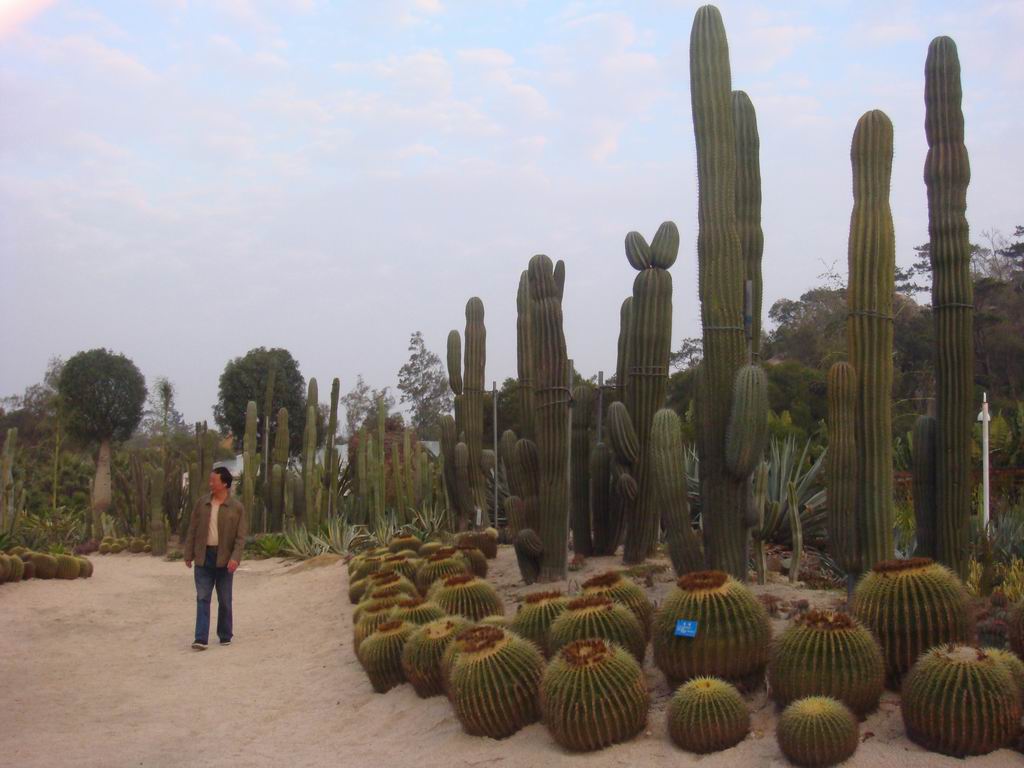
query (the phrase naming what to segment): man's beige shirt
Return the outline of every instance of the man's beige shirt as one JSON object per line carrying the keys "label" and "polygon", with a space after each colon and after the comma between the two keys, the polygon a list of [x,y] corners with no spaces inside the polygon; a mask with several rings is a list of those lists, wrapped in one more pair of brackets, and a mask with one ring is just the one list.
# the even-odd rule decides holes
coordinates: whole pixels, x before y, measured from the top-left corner
{"label": "man's beige shirt", "polygon": [[219,546],[218,520],[218,515],[221,503],[215,499],[211,499],[211,510],[208,529],[207,542],[206,546]]}

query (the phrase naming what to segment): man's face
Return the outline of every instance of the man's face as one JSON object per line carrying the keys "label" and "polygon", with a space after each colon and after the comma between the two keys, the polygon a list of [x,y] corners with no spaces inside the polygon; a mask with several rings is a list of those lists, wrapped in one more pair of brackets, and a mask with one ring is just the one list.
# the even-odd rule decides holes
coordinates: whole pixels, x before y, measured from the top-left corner
{"label": "man's face", "polygon": [[220,474],[216,472],[211,472],[208,483],[209,490],[214,494],[219,494],[227,487],[221,478]]}

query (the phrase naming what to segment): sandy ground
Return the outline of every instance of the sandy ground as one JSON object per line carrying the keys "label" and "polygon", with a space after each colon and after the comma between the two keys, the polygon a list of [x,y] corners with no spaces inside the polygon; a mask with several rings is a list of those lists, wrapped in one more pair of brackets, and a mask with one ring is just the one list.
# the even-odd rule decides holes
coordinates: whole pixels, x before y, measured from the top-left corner
{"label": "sandy ground", "polygon": [[[0,716],[0,765],[21,766],[350,766],[444,768],[493,764],[502,768],[548,765],[605,766],[658,765],[717,767],[787,766],[774,741],[775,709],[763,692],[748,697],[754,729],[745,741],[730,750],[700,758],[678,750],[667,738],[663,714],[671,691],[647,657],[646,670],[653,701],[647,731],[635,741],[586,755],[571,755],[556,745],[540,723],[501,742],[464,735],[445,698],[419,699],[407,684],[382,695],[374,693],[353,654],[345,567],[334,559],[295,565],[279,560],[245,561],[235,580],[235,643],[201,652],[190,651],[195,604],[192,575],[183,564],[140,555],[98,556],[92,580],[31,582],[0,587],[0,680],[5,694]],[[926,752],[904,739],[897,699],[887,692],[878,711],[861,724],[862,745],[847,767],[1024,766],[1024,755],[1005,750],[965,762]],[[514,612],[516,598],[532,589],[520,585],[512,551],[504,546],[489,575],[506,598],[508,614]],[[815,606],[835,603],[839,593],[796,591],[781,583],[757,588],[787,601],[808,597]],[[574,592],[582,580],[617,563],[610,558],[594,558],[563,587]],[[649,591],[656,601],[670,589],[671,576],[657,575]],[[788,624],[782,617],[775,622],[776,633]]]}

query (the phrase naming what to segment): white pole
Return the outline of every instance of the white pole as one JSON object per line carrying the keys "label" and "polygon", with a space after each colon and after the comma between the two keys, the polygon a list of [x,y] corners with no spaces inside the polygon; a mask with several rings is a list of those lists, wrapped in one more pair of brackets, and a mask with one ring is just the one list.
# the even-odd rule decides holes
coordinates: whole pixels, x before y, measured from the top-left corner
{"label": "white pole", "polygon": [[990,516],[989,437],[989,424],[990,420],[989,405],[987,399],[987,393],[983,393],[983,399],[982,410],[978,417],[982,424],[983,503],[982,512],[982,524],[987,528]]}

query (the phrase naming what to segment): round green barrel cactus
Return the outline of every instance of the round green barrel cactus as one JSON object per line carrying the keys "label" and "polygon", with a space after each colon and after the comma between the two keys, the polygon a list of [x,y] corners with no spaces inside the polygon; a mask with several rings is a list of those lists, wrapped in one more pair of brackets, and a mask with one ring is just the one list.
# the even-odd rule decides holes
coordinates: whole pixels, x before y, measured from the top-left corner
{"label": "round green barrel cactus", "polygon": [[348,593],[349,595],[350,603],[357,604],[365,594],[367,587],[367,579],[354,580],[350,580]]}
{"label": "round green barrel cactus", "polygon": [[459,543],[456,548],[459,554],[465,559],[470,570],[473,574],[481,578],[486,578],[488,570],[487,558],[479,548],[473,543]]}
{"label": "round green barrel cactus", "polygon": [[92,561],[85,557],[77,557],[79,565],[79,578],[90,578],[93,574],[93,565]]}
{"label": "round green barrel cactus", "polygon": [[115,541],[111,546],[110,551],[111,554],[118,554],[125,550],[125,544],[119,541]]}
{"label": "round green barrel cactus", "polygon": [[511,629],[510,625],[511,619],[503,614],[499,615],[493,614],[484,617],[477,622],[478,625],[493,626],[505,629]]}
{"label": "round green barrel cactus", "polygon": [[1021,709],[1020,695],[1011,673],[1004,664],[984,650],[964,645],[940,645],[923,654],[904,678],[901,695],[901,711],[908,736],[926,749],[958,757],[984,754],[1009,745],[1015,740],[1020,731]]}
{"label": "round green barrel cactus", "polygon": [[24,568],[25,564],[20,557],[14,556],[5,558],[8,560],[8,572],[6,578],[6,582],[17,582],[23,580],[24,576]]}
{"label": "round green barrel cactus", "polygon": [[386,556],[382,561],[379,568],[378,573],[388,573],[392,572],[400,574],[406,578],[412,583],[421,564],[420,558],[410,557],[405,554],[396,554],[394,555]]}
{"label": "round green barrel cactus", "polygon": [[371,608],[386,607],[392,607],[396,605],[401,601],[411,596],[398,586],[391,586],[386,588],[376,590],[373,594],[365,598],[357,605],[353,611],[353,621],[357,623],[361,620],[362,616]]}
{"label": "round green barrel cactus", "polygon": [[750,714],[738,690],[731,684],[715,677],[697,677],[681,685],[672,696],[667,711],[668,732],[673,742],[682,749],[699,754],[704,754],[728,749],[744,739],[750,728]]}
{"label": "round green barrel cactus", "polygon": [[30,556],[31,560],[34,565],[35,578],[44,579],[52,579],[57,577],[58,565],[57,558],[51,555],[40,553],[32,553]]}
{"label": "round green barrel cactus", "polygon": [[812,610],[798,618],[773,644],[768,667],[768,680],[772,698],[779,704],[784,706],[797,699],[813,695],[829,696],[840,700],[858,715],[866,714],[876,708],[885,684],[885,663],[878,643],[867,629],[852,617],[841,612]]}
{"label": "round green barrel cactus", "polygon": [[1022,704],[1024,704],[1024,662],[1015,654],[1008,650],[996,648],[983,648],[984,652],[1003,666],[1009,672],[1017,690],[1020,694],[1022,698]]}
{"label": "round green barrel cactus", "polygon": [[142,553],[146,545],[144,540],[140,538],[133,538],[129,543],[128,548],[130,552],[135,554]]}
{"label": "round green barrel cactus", "polygon": [[825,768],[841,763],[853,755],[859,745],[859,729],[857,720],[849,708],[836,699],[823,696],[810,696],[795,701],[786,708],[779,719],[776,731],[777,741],[782,752],[793,764],[807,768]]}
{"label": "round green barrel cactus", "polygon": [[605,595],[595,594],[576,598],[569,601],[564,611],[554,619],[550,626],[548,636],[548,648],[551,655],[572,641],[595,638],[606,640],[623,646],[642,664],[646,650],[646,638],[643,628],[632,612]]}
{"label": "round green barrel cactus", "polygon": [[[351,571],[350,576],[353,580],[357,580],[365,578],[378,571],[383,560],[383,556],[377,555],[368,555],[361,558]],[[357,561],[353,560],[354,564]]]}
{"label": "round green barrel cactus", "polygon": [[111,553],[111,543],[104,542],[100,544],[98,550],[99,554],[104,555]]}
{"label": "round green barrel cactus", "polygon": [[540,689],[540,702],[544,722],[556,741],[567,749],[578,751],[591,751],[634,738],[646,726],[649,698],[643,671],[632,654],[620,646],[600,639],[585,639],[571,642],[560,650],[545,670]]}
{"label": "round green barrel cactus", "polygon": [[423,544],[419,538],[413,535],[399,535],[391,539],[388,546],[389,551],[393,553],[397,553],[407,549],[418,553]]}
{"label": "round green barrel cactus", "polygon": [[427,557],[417,572],[415,583],[421,594],[425,596],[431,587],[437,580],[448,577],[468,573],[469,569],[464,558],[458,554],[454,548],[446,547]]}
{"label": "round green barrel cactus", "polygon": [[[722,571],[702,571],[686,574],[678,579],[676,588],[669,594],[655,613],[652,625],[652,635],[655,664],[672,684],[701,676],[717,676],[746,688],[754,688],[761,684],[767,662],[771,636],[770,622],[765,608],[746,587]],[[680,620],[697,621],[696,637],[675,637],[676,622]]]}
{"label": "round green barrel cactus", "polygon": [[472,621],[478,621],[489,615],[504,615],[504,605],[500,596],[491,584],[468,573],[463,573],[435,582],[429,593],[428,597],[448,614],[461,615]]}
{"label": "round green barrel cactus", "polygon": [[397,572],[384,572],[378,571],[365,579],[365,587],[359,601],[365,601],[377,596],[380,592],[390,589],[396,589],[410,596],[419,596],[416,586],[410,579]]}
{"label": "round green barrel cactus", "polygon": [[36,567],[34,562],[30,559],[23,561],[23,573],[22,580],[28,580],[36,577]]}
{"label": "round green barrel cactus", "polygon": [[60,579],[70,580],[78,578],[80,569],[79,562],[74,556],[61,554],[56,557],[57,563],[56,577]]}
{"label": "round green barrel cactus", "polygon": [[565,610],[569,600],[559,591],[545,591],[526,595],[516,615],[511,620],[509,628],[526,639],[535,643],[546,656],[551,656],[548,647],[548,633],[552,622]]}
{"label": "round green barrel cactus", "polygon": [[499,739],[507,737],[539,719],[538,695],[544,664],[542,656],[534,644],[506,630],[491,626],[475,626],[460,632],[454,644],[458,651],[453,655],[449,669],[448,692],[457,717],[467,733]]}
{"label": "round green barrel cactus", "polygon": [[11,581],[12,567],[10,564],[10,559],[6,554],[0,553],[0,584]]}
{"label": "round green barrel cactus", "polygon": [[650,627],[653,614],[653,607],[644,589],[630,579],[626,578],[618,571],[609,571],[584,581],[582,587],[584,595],[602,594],[610,598],[615,602],[626,607],[634,613],[644,630],[646,638],[650,638]]}
{"label": "round green barrel cactus", "polygon": [[429,541],[422,544],[418,551],[419,556],[422,558],[426,558],[429,556],[434,554],[445,546],[442,542],[436,541]]}
{"label": "round green barrel cactus", "polygon": [[404,647],[401,660],[402,667],[405,677],[412,685],[418,696],[425,698],[441,694],[444,690],[441,664],[443,655],[458,634],[472,625],[460,616],[447,616],[422,625],[411,634]]}
{"label": "round green barrel cactus", "polygon": [[417,625],[422,625],[446,616],[446,612],[434,603],[418,597],[400,599],[392,608],[390,619],[403,621]]}
{"label": "round green barrel cactus", "polygon": [[882,648],[890,683],[896,684],[924,651],[939,644],[967,642],[971,635],[967,593],[960,581],[951,571],[927,558],[912,558],[907,560],[893,560],[880,562],[860,580],[855,591],[853,602],[853,614],[878,638]]}
{"label": "round green barrel cactus", "polygon": [[353,649],[358,654],[361,643],[376,630],[378,626],[388,620],[394,604],[389,602],[384,604],[367,607],[358,621],[355,622],[353,629]]}
{"label": "round green barrel cactus", "polygon": [[358,650],[358,658],[369,678],[374,690],[379,693],[383,693],[406,681],[401,662],[404,644],[416,629],[416,625],[397,620],[390,620],[382,623],[361,644]]}

